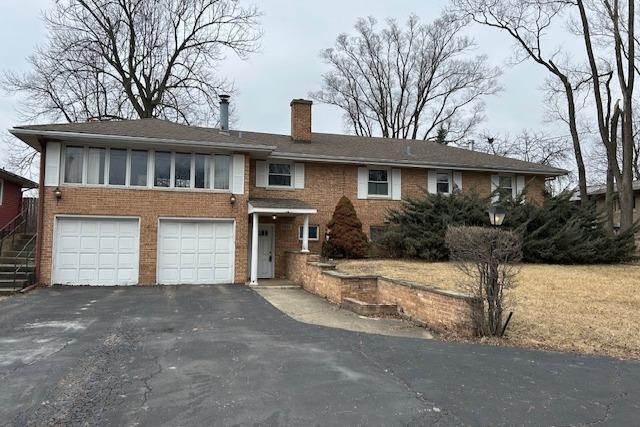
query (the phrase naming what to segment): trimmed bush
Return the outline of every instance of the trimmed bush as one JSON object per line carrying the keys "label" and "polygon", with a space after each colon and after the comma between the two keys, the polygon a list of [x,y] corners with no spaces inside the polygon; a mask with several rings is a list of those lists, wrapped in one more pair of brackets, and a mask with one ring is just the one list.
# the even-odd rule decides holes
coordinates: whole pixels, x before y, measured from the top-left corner
{"label": "trimmed bush", "polygon": [[362,223],[358,218],[354,207],[350,200],[346,197],[342,196],[335,208],[332,219],[327,225],[328,231],[328,235],[323,244],[322,251],[323,256],[329,258],[362,258],[367,255],[369,244],[366,234],[362,231]]}

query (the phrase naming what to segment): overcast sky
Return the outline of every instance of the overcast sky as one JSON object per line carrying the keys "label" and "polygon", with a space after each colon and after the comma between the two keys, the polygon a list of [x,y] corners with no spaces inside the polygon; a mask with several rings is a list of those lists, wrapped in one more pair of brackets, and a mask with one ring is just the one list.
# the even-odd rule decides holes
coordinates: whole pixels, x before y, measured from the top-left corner
{"label": "overcast sky", "polygon": [[[319,57],[319,50],[333,45],[337,35],[342,32],[351,32],[358,17],[370,15],[382,20],[388,16],[403,21],[414,12],[424,21],[430,21],[438,16],[446,2],[442,0],[325,0],[319,1],[269,0],[257,3],[264,15],[261,19],[264,32],[261,50],[246,60],[229,58],[221,68],[221,72],[235,81],[237,93],[232,100],[237,114],[235,125],[240,129],[279,133],[289,133],[289,101],[294,98],[307,97],[309,92],[320,89],[321,74],[328,69]],[[504,73],[499,81],[505,90],[498,95],[487,99],[486,120],[480,127],[498,135],[507,132],[515,135],[525,129],[537,129],[548,126],[543,123],[543,98],[540,90],[545,73],[536,65],[527,62],[514,67],[506,66],[506,60],[510,57],[513,46],[505,36],[492,29],[473,27],[468,31],[477,41],[479,52],[489,55],[490,62],[502,68]],[[0,8],[0,69],[27,70],[26,57],[40,44],[44,43],[46,35],[41,19],[41,11],[49,7],[54,0],[2,0]],[[316,132],[344,132],[342,114],[337,108],[324,105],[314,105],[313,127]],[[0,102],[0,127],[3,131],[20,123],[16,113],[17,99],[3,95]],[[6,146],[1,144],[0,165],[5,161]]]}

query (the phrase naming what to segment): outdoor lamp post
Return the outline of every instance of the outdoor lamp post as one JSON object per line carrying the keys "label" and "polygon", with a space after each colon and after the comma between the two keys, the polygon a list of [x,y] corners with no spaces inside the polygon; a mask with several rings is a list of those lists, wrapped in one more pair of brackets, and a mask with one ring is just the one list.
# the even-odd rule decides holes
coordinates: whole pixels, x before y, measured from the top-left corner
{"label": "outdoor lamp post", "polygon": [[505,210],[503,208],[499,207],[490,207],[487,212],[492,226],[496,226],[497,227],[501,226],[505,218],[506,214]]}

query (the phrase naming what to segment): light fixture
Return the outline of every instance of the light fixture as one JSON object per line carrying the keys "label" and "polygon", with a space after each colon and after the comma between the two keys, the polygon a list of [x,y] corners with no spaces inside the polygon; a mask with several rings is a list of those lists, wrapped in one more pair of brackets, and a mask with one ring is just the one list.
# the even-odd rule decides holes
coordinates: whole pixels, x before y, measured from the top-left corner
{"label": "light fixture", "polygon": [[277,220],[277,216],[275,215],[273,215],[272,218],[274,221]]}
{"label": "light fixture", "polygon": [[236,196],[233,194],[231,194],[229,201],[231,205],[234,205],[236,202]]}
{"label": "light fixture", "polygon": [[501,226],[505,218],[506,214],[504,208],[498,207],[490,207],[487,212],[489,216],[490,221],[492,226]]}
{"label": "light fixture", "polygon": [[53,193],[56,199],[59,200],[62,198],[62,193],[58,186],[56,187]]}

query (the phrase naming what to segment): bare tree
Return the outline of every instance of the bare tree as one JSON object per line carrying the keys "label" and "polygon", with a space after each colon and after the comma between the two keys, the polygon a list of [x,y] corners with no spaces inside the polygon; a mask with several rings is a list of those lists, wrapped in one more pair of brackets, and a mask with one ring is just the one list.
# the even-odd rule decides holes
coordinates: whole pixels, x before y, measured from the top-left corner
{"label": "bare tree", "polygon": [[502,336],[506,326],[503,322],[503,316],[506,306],[506,291],[516,286],[516,279],[520,269],[518,263],[522,258],[521,239],[515,232],[494,228],[462,226],[458,227],[450,226],[447,230],[445,240],[450,253],[450,258],[458,269],[470,280],[464,284],[470,293],[482,301],[483,309],[477,322],[481,335]]}
{"label": "bare tree", "polygon": [[160,117],[184,123],[207,123],[216,117],[217,93],[232,89],[230,83],[217,73],[216,66],[228,51],[243,57],[256,49],[261,33],[257,26],[258,11],[252,7],[243,7],[233,0],[57,0],[52,10],[44,15],[49,37],[46,45],[29,57],[32,70],[25,75],[13,72],[5,73],[2,81],[5,89],[25,96],[21,111],[24,121],[75,121]]}
{"label": "bare tree", "polygon": [[501,30],[513,40],[517,48],[516,61],[522,61],[528,59],[533,61],[543,67],[562,87],[566,104],[566,112],[567,122],[571,136],[578,175],[579,189],[582,199],[587,199],[587,182],[585,168],[577,123],[577,112],[575,98],[575,84],[571,80],[570,72],[558,62],[564,56],[559,48],[555,48],[546,53],[544,49],[548,32],[557,17],[561,15],[565,7],[570,6],[569,2],[538,0],[523,1],[519,0],[452,0],[454,11],[462,17],[469,17],[477,23]]}
{"label": "bare tree", "polygon": [[332,70],[323,75],[323,89],[310,95],[318,101],[337,106],[343,110],[348,127],[357,135],[412,139],[437,140],[446,143],[459,141],[471,132],[483,118],[483,98],[499,91],[496,80],[501,71],[487,65],[486,57],[472,55],[475,47],[473,40],[461,34],[466,23],[450,15],[443,15],[432,23],[424,24],[414,15],[409,18],[404,29],[393,20],[387,20],[384,28],[380,29],[375,18],[360,19],[355,26],[355,35],[340,34],[334,47],[324,50],[321,55]]}

